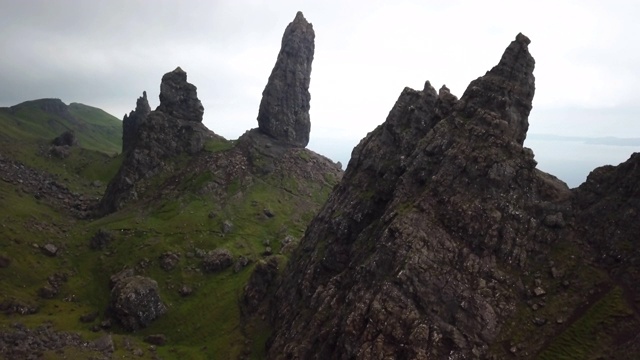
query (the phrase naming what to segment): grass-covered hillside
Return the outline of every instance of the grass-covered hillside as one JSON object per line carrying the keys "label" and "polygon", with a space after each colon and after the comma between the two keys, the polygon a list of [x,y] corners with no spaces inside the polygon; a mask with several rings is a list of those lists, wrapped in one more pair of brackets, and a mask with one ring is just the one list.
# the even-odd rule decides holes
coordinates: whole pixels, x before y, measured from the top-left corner
{"label": "grass-covered hillside", "polygon": [[[306,227],[341,175],[341,171],[328,160],[306,149],[282,149],[258,143],[247,137],[232,141],[216,138],[209,141],[202,152],[194,156],[178,156],[166,161],[163,172],[139,184],[138,199],[119,211],[103,217],[87,216],[122,163],[120,155],[121,122],[98,109],[78,104],[60,107],[56,100],[40,100],[0,110],[2,145],[0,149],[0,224],[0,349],[0,356],[14,358],[22,354],[16,337],[34,337],[29,349],[23,351],[48,359],[117,358],[210,359],[263,358],[265,342],[270,334],[262,307],[258,311],[243,312],[241,305],[245,287],[255,267],[268,262],[277,263],[280,272]],[[157,281],[161,298],[169,310],[148,327],[134,332],[128,331],[109,315],[110,277],[125,268]],[[52,156],[49,150],[51,140],[70,128],[79,140],[66,157]],[[214,251],[224,251],[232,256],[232,265],[215,272],[207,266],[206,259]],[[148,335],[159,335],[166,341],[163,346],[144,342]],[[73,342],[71,333],[80,335],[82,341]]]}

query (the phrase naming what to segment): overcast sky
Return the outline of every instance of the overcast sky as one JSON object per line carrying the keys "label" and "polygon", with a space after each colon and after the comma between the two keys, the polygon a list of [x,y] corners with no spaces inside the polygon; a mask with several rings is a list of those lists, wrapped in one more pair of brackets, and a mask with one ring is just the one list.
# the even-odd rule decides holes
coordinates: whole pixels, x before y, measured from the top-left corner
{"label": "overcast sky", "polygon": [[[26,100],[48,97],[99,107],[119,118],[133,109],[137,97],[146,89],[153,109],[157,106],[161,75],[181,65],[205,106],[204,123],[215,132],[232,140],[257,124],[256,118],[261,94],[276,59],[284,29],[300,9],[315,29],[316,39],[311,85],[311,149],[346,163],[352,146],[384,120],[405,85],[420,90],[427,79],[438,89],[444,83],[460,98],[469,82],[496,65],[503,51],[520,31],[531,39],[530,51],[536,60],[536,92],[529,133],[586,136],[640,137],[640,1],[477,1],[473,0],[411,1],[275,1],[235,1],[33,0],[0,0],[0,106],[10,106]],[[534,149],[540,155],[545,149]]]}

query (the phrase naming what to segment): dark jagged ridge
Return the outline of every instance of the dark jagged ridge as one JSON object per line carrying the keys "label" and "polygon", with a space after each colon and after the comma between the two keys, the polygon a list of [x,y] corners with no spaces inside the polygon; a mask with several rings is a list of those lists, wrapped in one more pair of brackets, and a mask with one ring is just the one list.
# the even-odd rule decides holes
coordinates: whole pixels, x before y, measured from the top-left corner
{"label": "dark jagged ridge", "polygon": [[298,12],[294,20],[287,27],[283,35],[281,47],[277,60],[262,95],[258,117],[259,129],[264,133],[288,145],[296,147],[306,147],[309,141],[310,127],[309,111],[310,107],[310,95],[308,90],[310,82],[311,66],[313,60],[315,35],[311,24],[307,22],[302,13]]}
{"label": "dark jagged ridge", "polygon": [[122,152],[125,153],[134,148],[137,137],[137,133],[139,125],[144,122],[151,111],[148,101],[146,91],[144,91],[142,96],[137,99],[135,110],[130,112],[129,115],[125,115],[123,119],[123,135]]}
{"label": "dark jagged ridge", "polygon": [[[501,332],[513,325],[507,322],[528,299],[543,295],[529,274],[556,266],[551,259],[555,247],[574,244],[577,234],[570,232],[574,214],[571,191],[557,178],[537,170],[532,151],[523,147],[534,90],[533,59],[528,51],[529,39],[520,33],[506,50],[499,64],[484,76],[472,82],[458,102],[444,86],[438,95],[427,81],[422,92],[405,88],[385,122],[371,133],[355,148],[345,175],[307,231],[288,268],[272,303],[272,319],[275,329],[268,350],[268,358],[343,359],[405,358],[410,359],[442,358],[457,359],[486,357],[492,345],[510,335]],[[517,345],[527,349],[531,357],[542,349],[545,340],[558,334],[552,329]],[[576,268],[566,265],[566,276],[574,281],[575,294],[585,293],[590,285],[577,279],[582,275]],[[555,297],[563,299],[565,306],[578,308],[579,299],[556,290]],[[546,280],[559,290],[560,279]],[[581,255],[588,259],[593,254],[585,249]],[[520,327],[532,326],[530,321]]]}

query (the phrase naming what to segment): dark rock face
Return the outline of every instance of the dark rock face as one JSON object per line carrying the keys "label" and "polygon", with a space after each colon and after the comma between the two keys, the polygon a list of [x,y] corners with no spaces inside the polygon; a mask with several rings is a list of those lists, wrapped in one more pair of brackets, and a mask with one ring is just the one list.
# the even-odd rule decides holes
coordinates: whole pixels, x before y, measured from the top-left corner
{"label": "dark rock face", "polygon": [[640,231],[640,161],[640,153],[635,153],[626,161],[616,166],[608,166],[600,167],[591,172],[584,183],[575,190],[574,204],[577,211],[576,226],[582,238],[588,239],[589,243],[595,248],[599,261],[616,277],[620,279],[620,285],[626,289],[629,297],[640,300],[640,248],[638,242]]}
{"label": "dark rock face", "polygon": [[143,96],[137,99],[135,111],[131,111],[129,115],[125,115],[123,119],[123,139],[122,152],[125,153],[134,147],[137,136],[138,127],[143,123],[151,111],[148,101],[146,91],[144,91]]}
{"label": "dark rock face", "polygon": [[276,257],[270,257],[266,259],[258,262],[245,288],[241,301],[242,306],[241,308],[244,314],[252,314],[256,312],[267,295],[268,290],[275,281],[278,274],[278,263]]}
{"label": "dark rock face", "polygon": [[144,181],[166,169],[166,160],[183,153],[194,155],[203,149],[205,139],[218,136],[201,124],[204,109],[197,97],[195,86],[187,82],[187,74],[179,67],[163,76],[161,85],[160,104],[158,108],[145,116],[148,104],[144,95],[138,102],[136,110],[128,117],[124,127],[123,139],[127,139],[123,145],[125,151],[125,158],[118,173],[109,184],[98,209],[98,214],[107,214],[122,208],[125,203],[137,199],[140,192],[145,192]]}
{"label": "dark rock face", "polygon": [[355,148],[345,175],[307,231],[291,261],[273,302],[274,335],[268,353],[270,358],[346,359],[411,358],[482,358],[496,337],[525,290],[516,280],[505,275],[505,271],[520,271],[527,268],[533,258],[549,251],[549,245],[559,238],[559,228],[542,225],[544,217],[567,211],[570,192],[566,185],[552,176],[538,171],[531,150],[522,147],[534,90],[533,61],[527,47],[529,40],[521,34],[508,47],[499,64],[484,76],[472,82],[459,101],[444,86],[438,95],[428,81],[421,92],[405,88],[385,122],[371,133]]}
{"label": "dark rock face", "polygon": [[263,93],[258,116],[259,129],[264,133],[286,144],[296,147],[306,147],[309,141],[310,125],[309,111],[310,107],[310,95],[308,90],[310,82],[311,66],[313,60],[315,35],[311,24],[307,22],[302,13],[298,12],[294,20],[287,27],[283,36],[281,48],[276,62]]}
{"label": "dark rock face", "polygon": [[127,329],[132,331],[144,328],[168,310],[160,299],[157,282],[149,278],[140,276],[130,276],[122,278],[116,282],[111,291],[110,310],[111,314]]}

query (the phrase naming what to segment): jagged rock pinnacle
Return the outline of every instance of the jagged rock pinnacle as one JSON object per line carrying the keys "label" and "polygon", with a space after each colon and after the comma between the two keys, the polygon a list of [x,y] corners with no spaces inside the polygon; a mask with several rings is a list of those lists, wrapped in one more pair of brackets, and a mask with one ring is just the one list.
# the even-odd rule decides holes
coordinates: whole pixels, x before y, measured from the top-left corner
{"label": "jagged rock pinnacle", "polygon": [[202,124],[204,109],[196,93],[196,87],[186,81],[188,75],[179,67],[161,77],[160,104],[156,110],[150,112],[146,92],[138,99],[136,110],[123,119],[123,142],[124,160],[119,171],[109,184],[97,210],[99,214],[111,213],[123,207],[125,203],[138,198],[137,186],[141,182],[165,170],[164,160],[180,154],[194,155],[203,149],[206,137],[217,136]]}
{"label": "jagged rock pinnacle", "polygon": [[173,71],[165,74],[162,78],[160,93],[160,104],[157,110],[177,119],[198,122],[202,122],[204,112],[204,108],[197,96],[197,88],[193,85],[187,82],[187,74],[179,66]]}
{"label": "jagged rock pinnacle", "polygon": [[122,151],[123,153],[133,148],[136,137],[136,133],[140,124],[144,121],[151,111],[148,101],[146,91],[143,91],[143,95],[137,99],[135,111],[131,111],[129,115],[125,115],[123,119],[123,140]]}
{"label": "jagged rock pinnacle", "polygon": [[533,73],[535,62],[528,50],[529,39],[520,32],[506,49],[499,63],[482,77],[475,80],[470,84],[461,99],[462,114],[469,118],[475,116],[478,109],[494,113],[496,117],[506,121],[509,125],[510,135],[513,140],[522,145],[525,139],[528,128],[528,117],[532,107],[532,101],[535,91],[535,79]]}
{"label": "jagged rock pinnacle", "polygon": [[307,22],[302,13],[298,12],[295,18],[287,27],[283,35],[281,47],[277,60],[264,90],[259,110],[258,119],[260,131],[286,144],[297,147],[304,147],[309,143],[310,123],[309,111],[310,105],[310,95],[308,90],[310,81],[311,65],[313,60],[315,35],[311,24]]}

